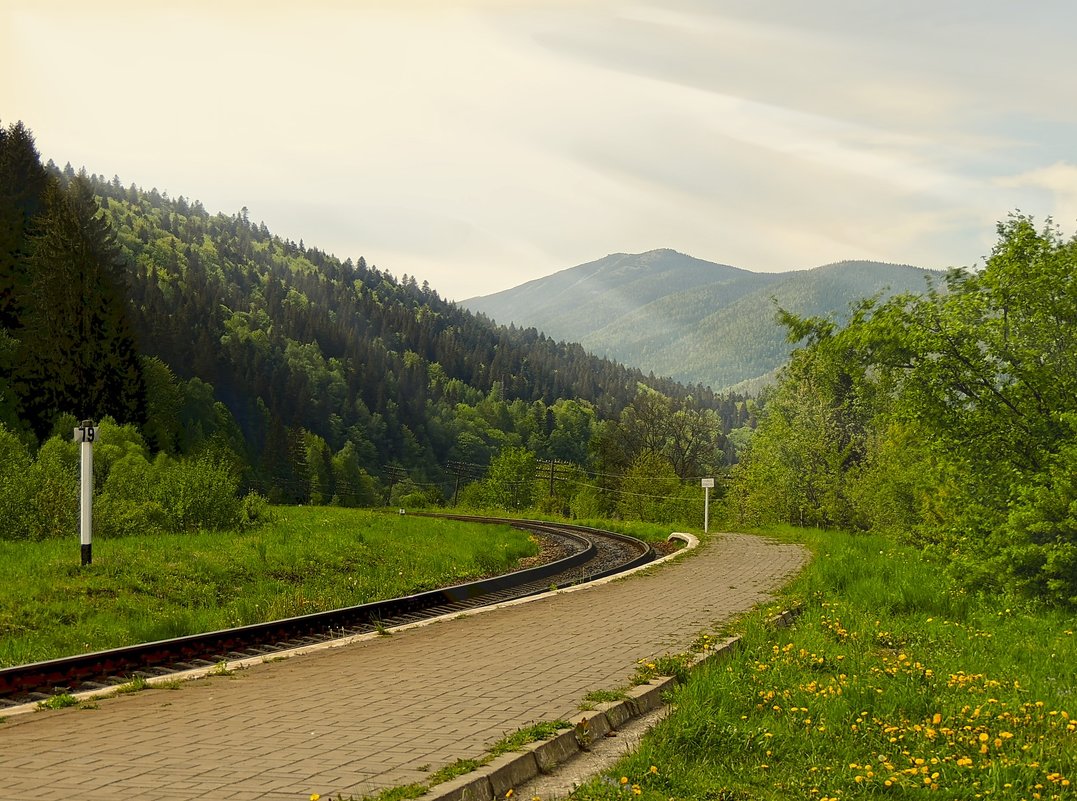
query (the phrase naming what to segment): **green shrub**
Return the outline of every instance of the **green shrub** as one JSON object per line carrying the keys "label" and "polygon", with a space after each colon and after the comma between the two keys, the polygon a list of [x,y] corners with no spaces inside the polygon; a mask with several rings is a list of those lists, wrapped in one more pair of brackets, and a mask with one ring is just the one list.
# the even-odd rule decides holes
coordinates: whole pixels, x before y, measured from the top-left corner
{"label": "green shrub", "polygon": [[169,518],[164,508],[155,500],[143,501],[122,499],[103,494],[93,505],[93,527],[95,536],[109,537],[132,536],[167,532],[169,525]]}
{"label": "green shrub", "polygon": [[426,496],[419,492],[413,492],[396,499],[395,503],[401,507],[407,509],[424,509],[429,506],[429,502]]}
{"label": "green shrub", "polygon": [[94,475],[96,488],[103,488],[107,483],[112,469],[117,463],[132,457],[140,458],[145,461],[148,451],[145,441],[136,426],[132,424],[120,425],[107,416],[97,426],[97,437],[93,447]]}
{"label": "green shrub", "polygon": [[155,464],[158,472],[157,500],[168,516],[170,529],[189,532],[201,529],[224,529],[236,526],[240,520],[240,500],[237,496],[238,478],[226,463],[208,454],[174,462],[161,455]]}
{"label": "green shrub", "polygon": [[29,535],[29,522],[27,514],[31,504],[31,474],[32,460],[25,446],[16,435],[0,423],[0,539],[26,539]]}
{"label": "green shrub", "polygon": [[264,496],[254,491],[249,491],[240,502],[240,524],[248,528],[265,523],[270,522],[273,518],[268,499]]}
{"label": "green shrub", "polygon": [[39,451],[29,477],[32,493],[28,517],[28,534],[31,539],[43,539],[53,537],[70,536],[78,532],[79,500],[79,446],[68,438],[57,436],[46,441]]}

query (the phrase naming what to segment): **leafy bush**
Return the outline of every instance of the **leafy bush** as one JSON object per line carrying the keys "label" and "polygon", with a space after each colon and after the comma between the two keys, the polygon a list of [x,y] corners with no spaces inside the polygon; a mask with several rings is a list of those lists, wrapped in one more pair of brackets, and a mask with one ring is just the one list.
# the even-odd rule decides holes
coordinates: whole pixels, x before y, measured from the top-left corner
{"label": "leafy bush", "polygon": [[156,462],[158,480],[155,497],[170,518],[169,528],[179,531],[195,531],[199,529],[226,529],[236,526],[240,520],[240,500],[237,496],[238,478],[226,463],[207,454],[181,461],[173,462],[161,455]]}
{"label": "leafy bush", "polygon": [[[180,461],[161,453],[153,463],[147,460],[144,440],[132,425],[119,426],[106,420],[102,423],[99,441],[94,448],[94,489],[93,516],[95,536],[113,536],[204,529],[229,529],[238,525],[251,526],[267,519],[268,504],[265,498],[254,493],[241,500],[237,497],[238,477],[233,463],[212,450]],[[34,459],[16,435],[0,424],[0,539],[40,539],[75,536],[79,529],[79,447],[63,430],[45,442]]]}
{"label": "leafy bush", "polygon": [[167,532],[169,528],[169,517],[159,502],[152,500],[148,501],[126,500],[103,494],[95,503],[93,512],[95,536],[109,537],[132,536]]}
{"label": "leafy bush", "polygon": [[28,516],[28,531],[30,539],[43,539],[51,537],[70,536],[78,531],[79,497],[79,445],[62,437],[53,437],[44,443],[29,474],[29,481],[32,495]]}
{"label": "leafy bush", "polygon": [[29,536],[29,522],[27,514],[30,506],[31,486],[30,476],[32,460],[25,446],[16,435],[0,423],[0,539],[23,539]]}
{"label": "leafy bush", "polygon": [[247,528],[271,521],[273,517],[267,497],[251,490],[240,501],[240,524]]}

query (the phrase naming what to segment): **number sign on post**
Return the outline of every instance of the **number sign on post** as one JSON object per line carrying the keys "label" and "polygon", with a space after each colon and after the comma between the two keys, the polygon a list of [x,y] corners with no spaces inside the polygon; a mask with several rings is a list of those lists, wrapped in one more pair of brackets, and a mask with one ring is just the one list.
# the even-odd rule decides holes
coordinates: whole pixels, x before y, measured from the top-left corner
{"label": "number sign on post", "polygon": [[709,523],[709,490],[714,487],[714,478],[703,478],[701,481],[701,485],[705,492],[705,508],[704,533],[708,533]]}
{"label": "number sign on post", "polygon": [[80,500],[80,521],[81,565],[85,566],[92,563],[92,512],[93,466],[92,446],[98,432],[92,421],[87,420],[74,429],[74,441],[81,443]]}

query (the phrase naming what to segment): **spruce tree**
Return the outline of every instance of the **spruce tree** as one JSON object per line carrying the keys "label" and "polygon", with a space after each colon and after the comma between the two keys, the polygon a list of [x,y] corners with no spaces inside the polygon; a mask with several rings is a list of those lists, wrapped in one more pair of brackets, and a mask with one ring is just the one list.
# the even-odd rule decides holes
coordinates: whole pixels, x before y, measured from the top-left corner
{"label": "spruce tree", "polygon": [[43,212],[35,218],[27,249],[27,293],[19,330],[20,348],[15,367],[15,387],[21,401],[23,414],[39,437],[48,434],[55,417],[67,411],[92,420],[108,415],[121,422],[143,423],[145,415],[145,389],[128,315],[119,255],[110,226],[102,217],[87,178],[81,174],[72,179],[66,190],[52,180],[45,190]]}

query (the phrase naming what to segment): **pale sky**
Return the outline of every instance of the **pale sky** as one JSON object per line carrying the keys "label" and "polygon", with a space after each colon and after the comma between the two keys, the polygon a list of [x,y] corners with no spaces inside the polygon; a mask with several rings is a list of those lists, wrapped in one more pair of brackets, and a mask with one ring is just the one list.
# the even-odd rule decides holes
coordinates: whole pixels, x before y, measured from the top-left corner
{"label": "pale sky", "polygon": [[22,120],[34,133],[42,158],[190,199],[231,215],[243,207],[279,235],[425,281],[451,300],[487,294],[611,253],[666,248],[756,271],[792,270],[847,259],[871,259],[933,267],[976,265],[991,250],[996,222],[1014,210],[1054,219],[1068,235],[1077,229],[1077,8],[1073,2],[790,0],[669,0],[663,3],[592,0],[396,0],[277,2],[0,0],[0,124]]}

